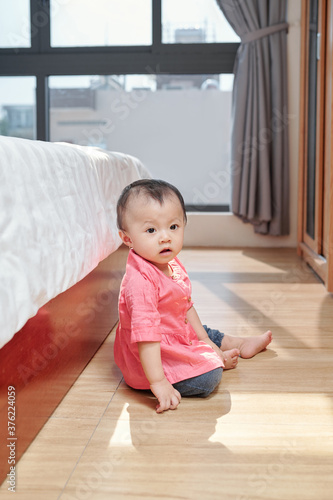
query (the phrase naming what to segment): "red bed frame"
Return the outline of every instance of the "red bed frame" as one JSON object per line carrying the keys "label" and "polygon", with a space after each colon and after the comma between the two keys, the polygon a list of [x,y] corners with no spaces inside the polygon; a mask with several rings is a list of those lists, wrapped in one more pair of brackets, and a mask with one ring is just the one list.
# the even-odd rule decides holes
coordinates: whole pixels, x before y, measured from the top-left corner
{"label": "red bed frame", "polygon": [[40,309],[35,317],[31,318],[19,332],[0,351],[0,434],[1,438],[0,455],[0,485],[7,477],[11,464],[16,464],[22,455],[108,335],[118,319],[117,304],[120,283],[124,272],[128,251],[127,247],[122,246],[102,262],[91,273],[78,283],[52,300]]}

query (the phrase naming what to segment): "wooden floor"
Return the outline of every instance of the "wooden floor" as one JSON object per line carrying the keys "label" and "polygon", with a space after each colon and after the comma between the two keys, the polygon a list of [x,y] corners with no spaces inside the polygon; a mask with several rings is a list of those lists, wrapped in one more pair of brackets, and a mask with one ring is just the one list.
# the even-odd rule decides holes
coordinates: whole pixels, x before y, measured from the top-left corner
{"label": "wooden floor", "polygon": [[180,255],[192,278],[194,302],[203,322],[236,336],[252,335],[271,329],[275,338],[269,349],[251,360],[241,360],[236,370],[224,372],[219,389],[207,399],[183,398],[178,410],[157,415],[154,410],[155,400],[146,392],[134,391],[126,387],[114,362],[112,353],[114,337],[112,333],[82,374],[18,464],[16,474],[16,497],[7,491],[6,482],[0,489],[0,497],[30,500],[176,499],[277,500],[332,500],[333,491],[333,298],[293,250],[218,250],[184,249]]}

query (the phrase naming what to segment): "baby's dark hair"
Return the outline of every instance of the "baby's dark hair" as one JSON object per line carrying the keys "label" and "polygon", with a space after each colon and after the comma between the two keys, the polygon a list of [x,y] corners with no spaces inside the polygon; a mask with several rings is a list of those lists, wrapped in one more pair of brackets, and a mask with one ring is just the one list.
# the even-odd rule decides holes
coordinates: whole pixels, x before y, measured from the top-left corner
{"label": "baby's dark hair", "polygon": [[143,194],[148,197],[158,201],[162,205],[166,196],[171,194],[175,194],[179,200],[183,211],[185,224],[187,222],[187,218],[184,200],[179,190],[174,186],[166,181],[154,179],[140,179],[130,184],[124,188],[118,200],[117,207],[117,225],[119,230],[124,230],[123,223],[123,218],[130,196],[135,195]]}

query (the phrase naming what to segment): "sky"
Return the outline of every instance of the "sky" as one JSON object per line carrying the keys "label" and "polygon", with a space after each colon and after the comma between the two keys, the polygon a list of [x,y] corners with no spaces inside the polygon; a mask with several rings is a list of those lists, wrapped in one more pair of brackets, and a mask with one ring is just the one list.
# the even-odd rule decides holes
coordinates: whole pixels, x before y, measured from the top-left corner
{"label": "sky", "polygon": [[[51,45],[55,46],[96,45],[131,45],[136,44],[147,45],[151,44],[151,0],[51,0]],[[219,42],[238,41],[237,37],[225,19],[217,5],[216,0],[162,0],[162,21],[164,29],[163,40],[170,41],[175,27],[206,27],[207,34]],[[0,47],[30,47],[30,13],[29,0],[0,0]],[[35,77],[0,77],[0,105],[9,104],[33,104],[35,93]],[[53,79],[53,86],[63,86],[65,80],[59,80]],[[77,79],[67,79],[68,86],[77,86]]]}

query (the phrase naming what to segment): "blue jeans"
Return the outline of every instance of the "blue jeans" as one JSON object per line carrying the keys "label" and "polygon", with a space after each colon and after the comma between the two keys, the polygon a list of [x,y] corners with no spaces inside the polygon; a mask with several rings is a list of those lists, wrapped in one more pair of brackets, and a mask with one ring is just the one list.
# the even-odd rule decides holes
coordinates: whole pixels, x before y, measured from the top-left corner
{"label": "blue jeans", "polygon": [[[179,391],[182,396],[192,396],[207,397],[217,386],[221,381],[223,369],[221,368],[217,368],[201,375],[184,380],[173,384],[173,387]],[[203,325],[210,339],[219,347],[221,347],[222,341],[224,334],[217,330],[211,329],[204,325]]]}

